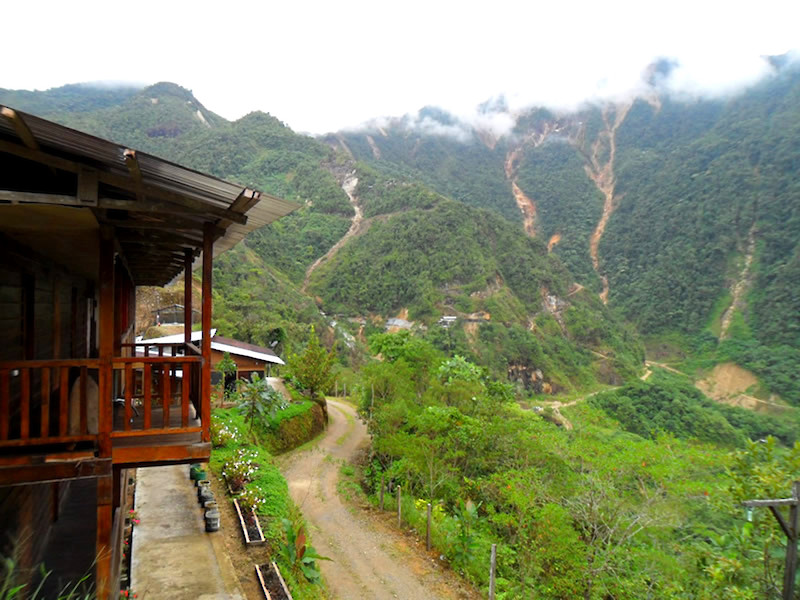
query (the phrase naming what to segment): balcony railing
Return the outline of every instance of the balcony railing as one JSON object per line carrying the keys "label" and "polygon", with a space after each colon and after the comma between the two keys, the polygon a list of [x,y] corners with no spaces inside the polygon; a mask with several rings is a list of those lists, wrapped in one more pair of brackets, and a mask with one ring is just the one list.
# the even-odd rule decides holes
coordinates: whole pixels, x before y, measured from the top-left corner
{"label": "balcony railing", "polygon": [[95,440],[99,431],[97,410],[89,407],[90,388],[98,379],[99,361],[95,359],[44,360],[9,362],[0,362],[0,447],[60,443],[75,443]]}
{"label": "balcony railing", "polygon": [[[122,351],[129,356],[113,357],[109,372],[111,397],[100,399],[98,385],[103,367],[98,359],[65,359],[0,362],[0,450],[16,447],[82,444],[97,447],[101,434],[128,446],[140,435],[143,444],[146,436],[163,436],[146,438],[148,445],[157,445],[178,434],[197,434],[198,441],[209,423],[202,423],[204,395],[201,388],[202,359],[197,348],[190,344],[151,345],[125,344]],[[103,411],[110,404],[113,408]]]}

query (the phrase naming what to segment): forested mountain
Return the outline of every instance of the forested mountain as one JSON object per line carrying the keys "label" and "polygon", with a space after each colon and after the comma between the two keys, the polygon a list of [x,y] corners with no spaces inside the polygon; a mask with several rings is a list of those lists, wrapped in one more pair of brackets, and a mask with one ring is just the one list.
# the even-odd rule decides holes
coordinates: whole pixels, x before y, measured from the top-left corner
{"label": "forested mountain", "polygon": [[[205,108],[190,92],[174,84],[160,83],[132,94],[126,91],[113,103],[104,94],[86,103],[95,110],[72,110],[57,101],[67,92],[59,89],[32,95],[7,91],[0,93],[0,102],[16,101],[16,108],[42,113],[63,123],[169,159],[298,202],[303,208],[278,222],[249,235],[243,248],[224,256],[217,267],[215,317],[224,332],[262,345],[289,331],[288,348],[306,338],[297,323],[316,322],[322,332],[327,320],[304,293],[312,294],[323,311],[337,315],[340,355],[355,357],[367,322],[370,332],[386,318],[405,313],[441,347],[449,347],[486,365],[496,377],[516,379],[534,389],[571,390],[591,386],[597,382],[618,383],[640,370],[644,355],[634,333],[586,291],[538,239],[531,239],[501,215],[515,217],[512,211],[478,209],[455,202],[405,173],[390,174],[369,167],[315,139],[295,134],[275,117],[257,112],[230,123]],[[507,195],[509,188],[501,176],[495,183],[473,191],[475,206],[488,194]],[[435,322],[444,314],[461,318],[447,333]],[[92,87],[72,87],[66,91],[92,96]],[[339,252],[324,257],[340,241]],[[457,185],[449,191],[454,194],[467,190]]]}
{"label": "forested mountain", "polygon": [[[316,139],[298,135],[270,114],[253,113],[231,123],[205,108],[188,90],[167,82],[136,91],[72,86],[41,92],[0,91],[1,102],[299,203],[303,208],[250,236],[215,261],[214,324],[222,333],[260,344],[279,342],[284,354],[304,346],[311,325],[356,373],[338,371],[356,398],[372,439],[368,463],[359,466],[361,490],[375,502],[385,480],[402,486],[404,518],[413,526],[425,523],[421,508],[431,501],[438,537],[433,542],[453,568],[486,591],[490,548],[497,543],[498,597],[607,600],[777,598],[785,536],[766,510],[746,521],[740,502],[754,497],[784,497],[800,470],[798,424],[800,397],[800,188],[795,174],[800,163],[800,70],[787,65],[760,84],[728,100],[680,101],[651,89],[642,97],[561,115],[541,108],[510,115],[502,102],[488,103],[473,124],[436,109]],[[721,366],[740,373],[747,366],[746,408],[711,401],[714,383],[698,381]],[[653,360],[677,359],[670,365],[644,361],[645,344]]]}
{"label": "forested mountain", "polygon": [[[511,122],[505,129],[468,123],[431,106],[414,115],[373,122],[362,130],[332,134],[318,140],[298,135],[269,114],[254,113],[231,123],[205,108],[189,91],[165,82],[140,90],[68,86],[45,92],[0,91],[0,101],[301,203],[300,211],[249,236],[250,260],[262,260],[303,291],[313,294],[324,311],[363,321],[409,314],[411,321],[430,326],[444,313],[463,318],[457,334],[465,350],[500,372],[517,364],[503,350],[501,360],[480,343],[495,326],[503,329],[503,340],[511,327],[544,339],[536,320],[552,315],[569,343],[583,344],[569,327],[585,295],[596,294],[610,306],[601,320],[618,341],[627,337],[614,310],[652,339],[676,341],[682,352],[714,361],[731,359],[758,372],[771,392],[800,401],[790,373],[800,362],[800,246],[800,189],[792,174],[800,160],[800,67],[785,63],[763,82],[727,100],[677,100],[652,87],[643,97],[562,114],[540,109],[510,115],[502,101],[485,104],[479,123]],[[607,335],[590,348],[604,355],[611,346],[628,357],[617,373],[630,373],[631,359],[641,351],[610,343]],[[235,333],[264,343],[263,336],[241,326]],[[229,323],[253,322],[252,315]]]}
{"label": "forested mountain", "polygon": [[639,98],[560,114],[540,109],[511,115],[515,126],[499,135],[443,112],[424,109],[419,114],[366,126],[363,130],[327,135],[325,141],[388,175],[404,174],[425,182],[444,195],[512,217],[559,255],[581,285],[597,292],[644,334],[677,339],[685,352],[697,352],[711,337],[723,341],[719,357],[732,358],[771,379],[785,395],[788,385],[776,381],[800,364],[800,187],[793,174],[800,163],[800,66],[785,63],[765,80],[735,96],[720,100],[676,100],[654,88]]}

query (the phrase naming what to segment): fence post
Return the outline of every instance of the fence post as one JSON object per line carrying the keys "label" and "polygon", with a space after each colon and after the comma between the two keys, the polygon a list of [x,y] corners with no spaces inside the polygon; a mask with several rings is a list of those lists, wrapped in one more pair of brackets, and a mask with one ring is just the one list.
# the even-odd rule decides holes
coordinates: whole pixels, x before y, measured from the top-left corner
{"label": "fence post", "polygon": [[338,378],[335,382],[335,396],[338,400]]}
{"label": "fence post", "polygon": [[402,512],[401,505],[401,486],[397,485],[397,503],[398,523],[398,527],[401,527]]}
{"label": "fence post", "polygon": [[429,552],[431,548],[431,535],[432,513],[432,507],[431,503],[427,503],[427,519],[426,542],[426,548]]}
{"label": "fence post", "polygon": [[489,600],[495,600],[495,580],[496,558],[496,544],[492,544],[491,549],[490,573],[489,590]]}
{"label": "fence post", "polygon": [[380,498],[380,510],[383,511],[384,509],[384,493],[385,487],[384,480],[385,476],[383,473],[381,476]]}

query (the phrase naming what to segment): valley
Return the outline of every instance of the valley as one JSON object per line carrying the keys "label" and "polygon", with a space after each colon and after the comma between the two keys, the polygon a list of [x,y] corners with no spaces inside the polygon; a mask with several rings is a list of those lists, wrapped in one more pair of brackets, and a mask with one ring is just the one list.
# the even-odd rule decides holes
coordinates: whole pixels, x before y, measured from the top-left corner
{"label": "valley", "polygon": [[[773,597],[782,557],[777,525],[763,515],[745,523],[740,502],[751,497],[785,497],[788,483],[800,476],[800,298],[800,193],[793,175],[800,153],[800,67],[788,66],[731,98],[683,100],[649,87],[639,97],[560,112],[536,107],[511,112],[500,102],[483,107],[504,117],[506,129],[487,130],[436,107],[315,138],[297,134],[277,118],[259,111],[230,122],[206,109],[189,91],[171,82],[123,93],[66,90],[87,96],[83,104],[58,100],[66,93],[0,91],[0,103],[19,101],[18,107],[299,204],[299,210],[249,235],[215,260],[213,325],[221,334],[275,350],[291,364],[281,373],[292,407],[312,392],[299,381],[297,357],[315,343],[333,355],[324,393],[347,389],[351,404],[332,399],[330,428],[314,444],[277,457],[292,501],[274,512],[306,523],[315,546],[334,562],[319,561],[328,590],[307,578],[296,597],[389,598],[410,592],[415,597],[458,598],[487,593],[491,547],[497,545],[497,586],[503,598],[634,600],[644,597],[678,600]],[[434,550],[427,556],[378,509],[381,480],[402,486],[404,525],[422,540],[429,501],[435,525]],[[269,549],[288,570],[283,533],[274,525]],[[181,301],[170,288],[147,292],[148,307]]]}

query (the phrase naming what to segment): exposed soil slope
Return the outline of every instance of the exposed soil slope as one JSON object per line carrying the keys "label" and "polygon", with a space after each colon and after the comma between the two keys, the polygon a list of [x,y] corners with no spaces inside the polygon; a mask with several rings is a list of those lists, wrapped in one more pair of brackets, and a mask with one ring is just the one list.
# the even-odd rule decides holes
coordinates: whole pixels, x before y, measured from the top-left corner
{"label": "exposed soil slope", "polygon": [[505,177],[511,182],[513,195],[523,217],[524,228],[527,234],[533,238],[536,234],[536,222],[537,212],[535,202],[518,186],[516,173],[519,161],[526,146],[534,148],[542,144],[547,137],[554,131],[558,131],[559,127],[558,123],[545,123],[542,131],[535,131],[529,135],[517,146],[508,152],[504,164]]}
{"label": "exposed soil slope", "polygon": [[348,461],[369,443],[366,428],[358,419],[353,408],[346,404],[329,400],[330,424],[323,438],[312,448],[289,454],[282,465],[292,497],[311,525],[314,546],[322,555],[332,558],[332,562],[319,561],[332,597],[350,600],[367,599],[422,598],[429,599],[465,597],[453,575],[439,567],[422,551],[410,546],[405,538],[395,530],[390,529],[379,519],[370,519],[367,513],[354,511],[344,504],[337,493],[338,472],[342,461]]}
{"label": "exposed soil slope", "polygon": [[305,294],[309,284],[312,273],[323,263],[335,255],[338,251],[348,240],[359,232],[363,218],[363,212],[354,193],[358,183],[358,179],[354,173],[347,176],[342,183],[342,188],[347,195],[355,211],[350,227],[343,237],[332,246],[326,253],[311,264],[306,271],[304,280],[301,290]]}
{"label": "exposed soil slope", "polygon": [[730,289],[732,300],[730,305],[722,315],[719,340],[725,340],[728,336],[728,331],[732,321],[734,313],[743,309],[745,302],[745,296],[750,284],[750,271],[755,250],[755,225],[753,225],[748,234],[747,246],[745,252],[744,260],[739,275]]}
{"label": "exposed soil slope", "polygon": [[[592,146],[591,153],[587,158],[586,173],[604,196],[604,203],[602,215],[590,239],[590,254],[594,270],[599,274],[603,286],[600,297],[603,302],[607,304],[609,289],[607,277],[600,270],[598,252],[598,247],[609,219],[616,207],[614,162],[616,154],[616,131],[623,122],[632,104],[614,107],[614,121],[610,121],[611,106],[604,109],[602,115],[605,127],[599,134],[597,139]],[[600,156],[607,152],[607,160],[603,162]]]}

